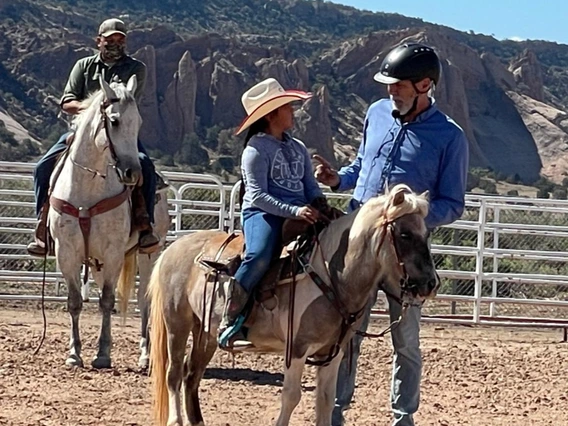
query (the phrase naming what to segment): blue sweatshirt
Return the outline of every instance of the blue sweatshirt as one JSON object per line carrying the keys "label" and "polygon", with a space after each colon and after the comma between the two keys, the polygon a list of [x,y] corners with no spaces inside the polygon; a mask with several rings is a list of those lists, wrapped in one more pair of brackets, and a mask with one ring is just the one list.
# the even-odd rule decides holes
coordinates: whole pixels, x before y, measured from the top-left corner
{"label": "blue sweatshirt", "polygon": [[241,168],[245,187],[245,193],[242,208],[243,210],[255,207],[274,215],[284,217],[292,217],[297,216],[299,208],[312,202],[315,198],[323,196],[322,192],[313,174],[310,156],[304,144],[298,140],[285,133],[283,142],[270,135],[259,133],[251,138],[243,152]]}
{"label": "blue sweatshirt", "polygon": [[416,192],[422,192],[426,190],[430,192],[430,210],[425,222],[429,229],[456,221],[464,211],[468,160],[468,144],[464,132],[454,121],[439,111],[433,99],[431,106],[416,117],[412,122],[402,123],[392,117],[393,104],[389,99],[382,99],[372,104],[369,108],[365,119],[363,138],[356,158],[352,164],[339,170],[340,184],[336,190],[346,190],[355,188],[353,198],[362,204],[372,197],[383,192],[385,184],[391,187],[398,183],[405,183]]}

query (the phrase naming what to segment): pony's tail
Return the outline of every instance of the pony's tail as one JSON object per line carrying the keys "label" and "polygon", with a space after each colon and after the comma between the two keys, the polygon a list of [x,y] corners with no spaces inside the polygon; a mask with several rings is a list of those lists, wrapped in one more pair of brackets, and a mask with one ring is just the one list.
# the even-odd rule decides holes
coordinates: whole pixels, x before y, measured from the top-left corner
{"label": "pony's tail", "polygon": [[167,424],[168,414],[168,392],[166,378],[167,365],[168,361],[167,346],[167,332],[163,314],[164,302],[164,292],[160,280],[160,268],[164,252],[157,260],[152,272],[147,292],[147,296],[150,303],[150,340],[151,344],[149,368],[152,380],[153,394],[153,407],[155,424],[162,426]]}
{"label": "pony's tail", "polygon": [[119,301],[119,308],[123,321],[125,320],[127,312],[128,304],[133,287],[134,289],[137,270],[137,250],[135,249],[126,253],[122,269],[117,284],[117,294]]}

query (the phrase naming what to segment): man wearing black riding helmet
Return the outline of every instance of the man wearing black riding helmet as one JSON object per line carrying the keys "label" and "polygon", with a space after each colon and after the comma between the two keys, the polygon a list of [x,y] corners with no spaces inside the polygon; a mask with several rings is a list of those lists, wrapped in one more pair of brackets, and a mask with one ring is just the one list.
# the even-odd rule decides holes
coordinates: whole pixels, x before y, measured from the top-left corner
{"label": "man wearing black riding helmet", "polygon": [[[405,183],[417,192],[430,191],[430,209],[425,223],[430,230],[457,220],[463,212],[468,161],[468,144],[462,129],[450,118],[439,110],[432,95],[441,78],[441,66],[438,56],[431,47],[416,43],[404,43],[392,49],[385,57],[374,79],[380,83],[386,84],[390,99],[379,100],[370,106],[365,119],[362,142],[354,162],[336,172],[326,160],[317,156],[316,178],[336,191],[354,190],[349,209],[354,210],[371,198],[398,183]],[[391,404],[394,417],[393,426],[414,426],[413,414],[418,410],[422,362],[419,341],[421,306],[411,306],[405,311],[402,321],[392,329],[392,341],[394,350],[391,395]],[[340,367],[332,426],[344,425],[343,412],[350,403],[354,393],[356,368],[362,337],[356,335],[352,341],[353,354],[346,354]],[[387,295],[391,323],[400,317],[403,309],[399,301]],[[376,292],[371,295],[362,326],[363,331],[367,328],[371,310],[377,296]]]}

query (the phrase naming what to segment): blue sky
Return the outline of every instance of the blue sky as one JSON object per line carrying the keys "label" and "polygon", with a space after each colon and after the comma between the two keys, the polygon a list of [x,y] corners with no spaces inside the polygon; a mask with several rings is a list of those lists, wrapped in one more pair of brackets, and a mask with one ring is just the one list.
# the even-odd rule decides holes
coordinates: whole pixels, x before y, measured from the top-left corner
{"label": "blue sky", "polygon": [[417,17],[429,22],[445,25],[460,30],[493,35],[498,39],[533,39],[553,41],[560,43],[568,44],[568,0],[491,0],[478,0],[474,1],[456,0],[393,0],[389,1],[381,0],[332,0],[333,2],[353,6],[361,9],[399,14],[412,17]]}

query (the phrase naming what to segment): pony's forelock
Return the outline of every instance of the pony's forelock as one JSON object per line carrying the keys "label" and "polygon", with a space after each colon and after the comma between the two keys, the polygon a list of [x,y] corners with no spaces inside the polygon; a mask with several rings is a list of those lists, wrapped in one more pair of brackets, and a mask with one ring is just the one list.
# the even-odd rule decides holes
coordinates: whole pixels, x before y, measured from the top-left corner
{"label": "pony's forelock", "polygon": [[[355,238],[363,233],[374,232],[381,229],[385,223],[393,221],[405,215],[417,213],[424,218],[428,215],[429,202],[424,194],[416,194],[407,185],[401,184],[397,184],[388,193],[372,198],[362,206],[353,224],[350,234],[350,238]],[[399,197],[403,194],[403,201],[394,205],[395,198]]]}

